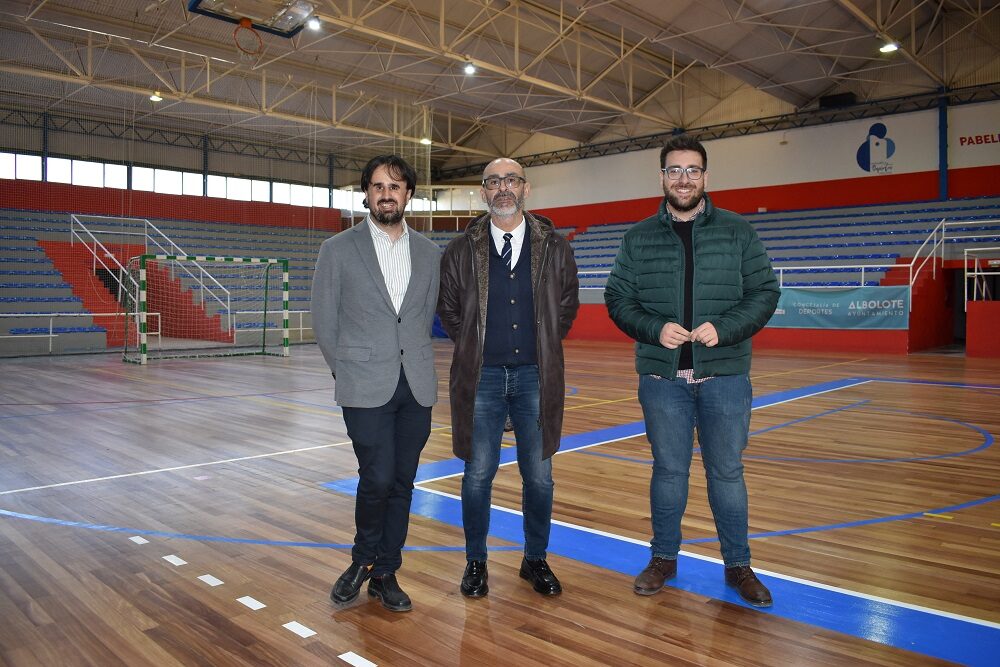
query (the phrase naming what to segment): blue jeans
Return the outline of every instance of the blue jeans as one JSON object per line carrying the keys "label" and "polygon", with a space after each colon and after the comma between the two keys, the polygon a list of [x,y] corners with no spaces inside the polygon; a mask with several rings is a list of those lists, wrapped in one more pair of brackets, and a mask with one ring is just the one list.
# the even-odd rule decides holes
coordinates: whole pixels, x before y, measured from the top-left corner
{"label": "blue jeans", "polygon": [[708,486],[708,496],[721,545],[721,552],[726,568],[751,564],[748,537],[748,498],[743,472],[742,453],[747,445],[752,398],[752,390],[748,374],[716,377],[702,383],[688,384],[684,379],[670,380],[641,375],[639,385],[639,395],[654,460],[650,491],[653,534],[651,544],[653,557],[676,559],[681,544],[681,520],[686,507],[694,431],[696,427]]}
{"label": "blue jeans", "polygon": [[522,479],[522,508],[525,543],[525,557],[532,560],[545,558],[549,539],[554,488],[551,459],[542,459],[542,434],[539,415],[539,379],[537,366],[483,366],[475,398],[471,458],[466,462],[462,486],[462,504],[467,560],[486,560],[489,528],[492,484],[499,466],[500,448],[506,416],[510,414],[516,440],[518,465]]}

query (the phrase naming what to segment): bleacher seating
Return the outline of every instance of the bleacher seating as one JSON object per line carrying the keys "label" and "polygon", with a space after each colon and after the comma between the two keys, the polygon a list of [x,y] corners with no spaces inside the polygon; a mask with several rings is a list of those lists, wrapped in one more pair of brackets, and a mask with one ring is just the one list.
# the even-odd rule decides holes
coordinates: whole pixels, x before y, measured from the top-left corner
{"label": "bleacher seating", "polygon": [[[81,290],[58,269],[47,252],[65,255],[59,245],[68,247],[70,239],[70,215],[62,214],[0,209],[0,356],[97,351],[116,348],[121,342],[120,321],[92,315],[120,310],[106,283],[101,289],[101,272],[86,266],[88,290],[108,292],[90,308],[76,292]],[[300,320],[297,314],[291,317],[291,326],[311,327],[310,306],[311,281],[319,247],[329,234],[325,231],[219,223],[160,220],[149,221],[188,255],[287,258],[289,262],[289,309],[304,312]],[[80,216],[89,230],[112,251],[127,245],[131,256],[133,247],[143,245],[144,226],[140,222]],[[237,284],[239,271],[218,270],[212,275],[230,291],[230,308],[234,311],[264,311],[262,299]],[[244,314],[234,323],[237,330],[260,328],[263,319]],[[437,231],[426,234],[442,248],[461,231]],[[280,290],[269,294],[267,310],[280,310],[282,298]],[[173,250],[150,245],[146,251],[152,254],[170,254]],[[211,316],[222,311],[218,306],[205,309]],[[190,289],[194,281],[184,277],[182,283]],[[292,342],[300,340],[299,332],[292,332]],[[32,314],[38,317],[10,317],[14,315]],[[312,340],[308,330],[301,339]],[[64,264],[66,257],[57,257]]]}
{"label": "bleacher seating", "polygon": [[[946,258],[960,258],[961,248],[986,245],[1000,245],[1000,198],[977,199],[909,204],[868,206],[808,211],[766,212],[746,216],[757,230],[785,286],[835,287],[860,284],[862,270],[848,266],[873,265],[864,271],[864,284],[880,285],[890,265],[912,257],[942,219],[949,223],[946,245]],[[624,233],[632,223],[614,223],[593,226],[575,236],[572,242],[581,276],[581,286],[591,288],[603,287]],[[992,220],[991,224],[972,224],[983,220]]]}
{"label": "bleacher seating", "polygon": [[[864,284],[879,284],[885,280],[890,264],[909,260],[942,218],[949,222],[947,258],[961,258],[960,249],[972,245],[1000,246],[1000,197],[967,200],[754,214],[747,217],[756,228],[785,286],[835,286],[859,284],[860,271],[847,265],[873,265],[865,271]],[[0,209],[0,356],[106,350],[118,345],[113,329],[119,328],[114,320],[93,315],[119,309],[110,293],[102,305],[89,307],[80,293],[79,276],[67,276],[56,267],[46,249],[69,244],[69,215]],[[194,255],[277,257],[289,259],[290,310],[303,311],[302,326],[310,327],[310,291],[312,275],[319,246],[328,234],[324,231],[217,223],[152,220],[153,224],[186,253]],[[596,225],[571,237],[583,288],[603,288],[623,235],[633,222]],[[142,244],[141,228],[85,217],[86,224],[106,244]],[[219,273],[214,277],[231,289],[231,309],[237,311],[264,310],[262,301],[235,287],[235,274]],[[462,231],[434,231],[426,235],[443,248]],[[236,321],[236,329],[259,328],[262,322],[243,316]],[[269,295],[268,310],[281,308],[281,291]],[[96,290],[100,277],[90,276],[88,289]],[[573,234],[573,228],[560,228],[562,235]],[[166,252],[151,246],[149,252]],[[990,219],[988,225],[972,223]],[[293,328],[300,320],[293,315]]]}
{"label": "bleacher seating", "polygon": [[[101,283],[100,272],[86,266],[85,285],[80,285],[80,276],[67,277],[54,264],[52,254],[63,264],[70,249],[70,215],[27,211],[1,210],[0,215],[0,334],[0,356],[94,351],[117,347],[120,340],[119,325],[115,318],[93,318],[96,313],[121,311],[116,298]],[[275,257],[289,259],[289,309],[308,311],[312,272],[319,246],[328,235],[325,231],[217,223],[150,220],[153,224],[186,253],[194,255]],[[112,219],[83,218],[87,226],[103,244],[114,252],[116,248],[142,246],[143,225]],[[233,310],[261,310],[262,302],[236,290],[230,298]],[[87,307],[80,292],[95,293],[106,292],[96,306]],[[268,308],[281,309],[281,290],[269,296]],[[146,252],[163,254],[172,251],[150,245]],[[253,327],[254,323],[245,319],[239,322],[241,328]],[[225,286],[228,276],[219,274],[217,278]],[[302,325],[310,326],[309,316],[305,314]]]}

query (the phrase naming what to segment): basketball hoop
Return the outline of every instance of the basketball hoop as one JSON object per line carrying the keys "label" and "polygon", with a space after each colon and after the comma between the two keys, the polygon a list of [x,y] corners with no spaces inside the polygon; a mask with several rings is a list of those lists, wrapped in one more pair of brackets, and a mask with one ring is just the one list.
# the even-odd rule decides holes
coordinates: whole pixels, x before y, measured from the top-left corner
{"label": "basketball hoop", "polygon": [[246,62],[252,62],[256,61],[262,52],[263,48],[262,40],[260,36],[254,28],[252,22],[249,18],[242,17],[233,32],[233,38],[239,53],[241,61]]}

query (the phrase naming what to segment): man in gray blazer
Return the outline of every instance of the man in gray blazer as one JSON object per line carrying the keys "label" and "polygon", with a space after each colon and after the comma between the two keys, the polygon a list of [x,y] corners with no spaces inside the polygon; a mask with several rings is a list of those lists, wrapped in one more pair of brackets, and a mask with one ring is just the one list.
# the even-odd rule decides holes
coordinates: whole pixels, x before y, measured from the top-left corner
{"label": "man in gray blazer", "polygon": [[431,407],[438,398],[431,333],[439,286],[439,247],[407,225],[402,216],[417,184],[415,170],[398,155],[373,157],[362,173],[361,185],[369,213],[365,222],[329,238],[321,245],[312,286],[312,319],[316,339],[335,380],[335,399],[342,408],[344,420],[358,460],[359,476],[355,512],[356,532],[351,565],[332,587],[331,600],[340,605],[356,600],[362,584],[369,579],[368,593],[390,611],[409,611],[413,605],[394,577],[402,562],[401,550],[406,538],[413,484],[419,457],[431,431]]}

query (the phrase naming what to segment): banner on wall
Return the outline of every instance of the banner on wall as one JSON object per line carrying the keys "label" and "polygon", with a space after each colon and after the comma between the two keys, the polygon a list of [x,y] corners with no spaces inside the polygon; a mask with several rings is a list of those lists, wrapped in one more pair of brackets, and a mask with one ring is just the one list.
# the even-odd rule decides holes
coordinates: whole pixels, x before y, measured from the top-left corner
{"label": "banner on wall", "polygon": [[843,289],[816,289],[782,288],[777,308],[767,326],[775,328],[862,329],[894,330],[908,328],[909,300],[909,288],[905,286],[860,287]]}

